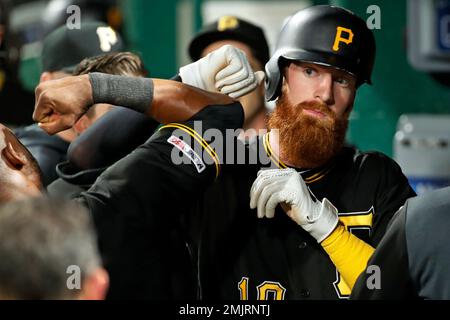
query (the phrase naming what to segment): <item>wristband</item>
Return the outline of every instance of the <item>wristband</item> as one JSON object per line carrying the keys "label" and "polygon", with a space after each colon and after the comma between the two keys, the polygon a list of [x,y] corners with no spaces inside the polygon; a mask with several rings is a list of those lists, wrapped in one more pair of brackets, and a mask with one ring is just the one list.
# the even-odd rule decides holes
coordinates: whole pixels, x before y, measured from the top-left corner
{"label": "wristband", "polygon": [[154,91],[153,80],[149,78],[119,76],[94,72],[96,73],[89,73],[89,78],[91,83],[93,95],[93,100],[94,104],[99,103],[106,103],[118,106],[126,107],[142,113],[147,113],[151,106]]}

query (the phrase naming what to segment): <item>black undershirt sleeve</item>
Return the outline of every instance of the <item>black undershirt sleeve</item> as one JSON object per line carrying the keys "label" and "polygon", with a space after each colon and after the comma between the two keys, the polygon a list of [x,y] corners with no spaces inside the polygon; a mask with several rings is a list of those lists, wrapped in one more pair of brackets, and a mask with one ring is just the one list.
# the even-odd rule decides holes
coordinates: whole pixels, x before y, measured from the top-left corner
{"label": "black undershirt sleeve", "polygon": [[116,107],[104,115],[71,143],[67,153],[68,160],[73,166],[79,170],[87,170],[95,168],[101,168],[109,166],[125,156],[140,145],[144,143],[153,133],[159,123],[144,114],[122,107]]}

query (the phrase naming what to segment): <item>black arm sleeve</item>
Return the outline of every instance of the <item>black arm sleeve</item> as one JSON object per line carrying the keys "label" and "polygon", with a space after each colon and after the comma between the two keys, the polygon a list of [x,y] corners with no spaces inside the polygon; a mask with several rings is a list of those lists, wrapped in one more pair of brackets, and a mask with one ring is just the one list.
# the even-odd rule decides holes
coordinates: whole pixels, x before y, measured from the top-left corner
{"label": "black arm sleeve", "polygon": [[148,139],[157,127],[159,123],[145,115],[127,108],[120,107],[116,107],[107,113],[97,121],[71,143],[67,153],[68,160],[74,167],[80,170],[87,170],[95,168],[101,168],[109,166],[125,156]]}

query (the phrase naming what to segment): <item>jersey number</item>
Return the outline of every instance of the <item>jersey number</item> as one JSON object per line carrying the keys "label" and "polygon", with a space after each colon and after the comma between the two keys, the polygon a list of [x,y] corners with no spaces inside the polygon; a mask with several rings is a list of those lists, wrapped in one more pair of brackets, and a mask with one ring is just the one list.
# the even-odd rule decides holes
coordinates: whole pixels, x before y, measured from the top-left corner
{"label": "jersey number", "polygon": [[[286,290],[280,283],[276,282],[269,281],[265,281],[257,287],[257,300],[269,300],[271,296],[273,300],[284,300],[284,297]],[[241,280],[238,285],[240,293],[240,300],[248,300],[248,286],[249,278],[243,276]]]}

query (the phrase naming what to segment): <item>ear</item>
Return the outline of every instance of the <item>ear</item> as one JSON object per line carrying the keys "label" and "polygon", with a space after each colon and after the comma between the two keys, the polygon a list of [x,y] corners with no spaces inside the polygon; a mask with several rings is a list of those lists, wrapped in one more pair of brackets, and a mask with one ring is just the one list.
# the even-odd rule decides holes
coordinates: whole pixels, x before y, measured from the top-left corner
{"label": "ear", "polygon": [[104,300],[106,296],[109,286],[109,277],[107,271],[103,268],[99,267],[90,275],[84,280],[82,287],[82,291],[79,298],[82,300]]}
{"label": "ear", "polygon": [[73,129],[78,135],[82,133],[90,126],[91,122],[89,118],[85,115],[83,115],[72,127]]}
{"label": "ear", "polygon": [[43,72],[40,77],[40,82],[44,82],[47,81],[52,80],[52,76],[51,73],[46,71],[47,72]]}
{"label": "ear", "polygon": [[18,153],[16,151],[11,143],[6,144],[8,145],[2,150],[3,157],[4,156],[10,165],[19,170],[26,164],[26,159]]}

